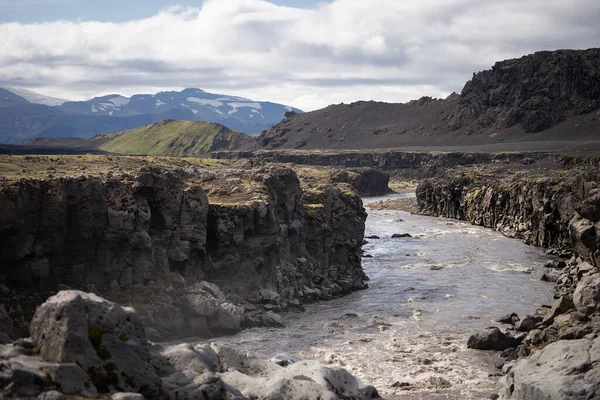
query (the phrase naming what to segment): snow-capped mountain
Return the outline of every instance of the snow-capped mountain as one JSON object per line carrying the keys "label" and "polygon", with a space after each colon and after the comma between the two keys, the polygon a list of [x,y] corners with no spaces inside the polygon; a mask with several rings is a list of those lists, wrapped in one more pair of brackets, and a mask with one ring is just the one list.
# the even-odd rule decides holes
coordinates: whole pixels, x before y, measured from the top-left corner
{"label": "snow-capped mountain", "polygon": [[245,98],[227,95],[209,93],[199,89],[190,88],[179,92],[174,91],[162,92],[155,94],[143,94],[135,95],[129,98],[119,95],[109,95],[81,102],[66,102],[59,107],[68,112],[83,114],[103,116],[126,117],[148,114],[160,114],[174,110],[178,110],[189,115],[186,119],[220,123],[230,128],[251,134],[257,134],[282,120],[288,111],[302,112],[297,109],[276,103],[255,101]]}
{"label": "snow-capped mountain", "polygon": [[257,134],[281,121],[289,111],[302,112],[291,107],[269,102],[261,102],[234,96],[207,93],[199,89],[186,89],[180,92],[175,91],[135,95],[129,98],[118,95],[110,95],[79,102],[68,102],[26,90],[0,88],[0,143],[11,143],[16,144],[39,137],[50,137],[89,138],[97,134],[107,134],[126,130],[170,119],[179,120],[217,122],[231,129],[250,134]]}
{"label": "snow-capped mountain", "polygon": [[50,106],[57,106],[62,104],[66,102],[67,100],[44,95],[40,93],[26,89],[14,88],[7,88],[7,90],[25,99],[30,103],[39,104]]}

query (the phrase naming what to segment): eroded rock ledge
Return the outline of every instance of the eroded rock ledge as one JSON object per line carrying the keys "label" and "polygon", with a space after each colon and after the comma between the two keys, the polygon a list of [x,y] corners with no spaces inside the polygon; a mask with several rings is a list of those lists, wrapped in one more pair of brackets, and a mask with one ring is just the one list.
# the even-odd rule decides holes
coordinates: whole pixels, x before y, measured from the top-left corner
{"label": "eroded rock ledge", "polygon": [[121,304],[135,306],[152,339],[215,335],[261,325],[281,326],[284,321],[275,313],[284,310],[301,310],[303,303],[329,298],[367,287],[359,256],[366,216],[359,197],[349,184],[314,178],[310,170],[302,171],[302,183],[294,171],[282,166],[217,168],[195,165],[170,166],[154,161],[134,165],[126,171],[113,168],[122,161],[116,159],[108,174],[65,174],[61,177],[39,177],[5,181],[0,188],[0,246],[2,270],[0,329],[13,338],[27,335],[28,322],[38,304],[61,288],[75,288],[97,293]]}
{"label": "eroded rock ledge", "polygon": [[270,150],[248,151],[225,151],[212,153],[213,158],[223,160],[249,159],[256,163],[292,163],[296,165],[330,166],[335,167],[357,169],[374,169],[401,179],[420,179],[441,176],[448,168],[483,166],[495,166],[500,165],[512,168],[527,165],[545,168],[597,167],[600,163],[600,159],[597,155],[581,153],[572,155],[555,152],[533,151],[507,151],[503,152],[475,151],[436,151],[432,150],[423,151],[386,150],[369,149],[365,150]]}

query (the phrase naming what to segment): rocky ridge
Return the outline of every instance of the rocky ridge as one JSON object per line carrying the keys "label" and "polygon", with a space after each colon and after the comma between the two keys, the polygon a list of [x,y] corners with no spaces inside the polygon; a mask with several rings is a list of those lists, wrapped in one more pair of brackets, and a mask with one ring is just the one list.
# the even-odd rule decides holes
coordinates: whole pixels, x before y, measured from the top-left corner
{"label": "rocky ridge", "polygon": [[[282,326],[283,320],[275,313],[284,310],[301,310],[306,302],[329,298],[367,287],[359,256],[366,214],[354,189],[347,183],[310,181],[308,171],[302,183],[291,169],[278,165],[254,167],[250,165],[226,168],[210,168],[182,162],[180,167],[151,161],[145,165],[134,165],[129,170],[96,176],[86,174],[28,178],[4,181],[0,190],[0,250],[3,254],[0,319],[2,331],[12,338],[27,335],[28,321],[37,305],[59,288],[77,288],[100,294],[119,303],[136,307],[151,339],[223,334],[258,325]],[[35,159],[18,158],[32,169]]]}
{"label": "rocky ridge", "polygon": [[600,76],[600,49],[543,51],[515,59],[497,62],[491,69],[473,74],[472,79],[466,83],[460,94],[453,93],[445,99],[426,97],[403,104],[395,104],[363,101],[350,104],[333,105],[323,109],[303,114],[292,114],[258,138],[258,147],[265,149],[369,149],[418,146],[478,145],[483,144],[534,141],[599,140]]}
{"label": "rocky ridge", "polygon": [[49,299],[37,309],[31,325],[31,338],[0,346],[0,394],[13,398],[72,399],[90,398],[135,399],[270,399],[320,398],[325,399],[362,399],[379,398],[376,388],[363,385],[343,368],[306,360],[289,360],[283,366],[217,343],[198,345],[187,344],[171,345],[157,345],[147,339],[142,321],[132,309],[122,307],[93,294],[70,290],[60,292]]}
{"label": "rocky ridge", "polygon": [[386,150],[359,151],[345,150],[318,151],[302,150],[262,150],[260,151],[225,151],[212,153],[212,158],[219,160],[226,160],[249,159],[257,163],[290,163],[296,165],[329,166],[348,169],[361,168],[370,168],[390,174],[394,179],[419,179],[436,177],[448,169],[458,167],[465,167],[477,165],[488,166],[496,166],[501,165],[507,168],[517,168],[527,165],[544,166],[544,168],[561,169],[580,167],[587,168],[600,165],[600,158],[595,154],[582,153],[568,154],[560,152],[540,151],[504,151],[500,152],[470,151],[420,151]]}

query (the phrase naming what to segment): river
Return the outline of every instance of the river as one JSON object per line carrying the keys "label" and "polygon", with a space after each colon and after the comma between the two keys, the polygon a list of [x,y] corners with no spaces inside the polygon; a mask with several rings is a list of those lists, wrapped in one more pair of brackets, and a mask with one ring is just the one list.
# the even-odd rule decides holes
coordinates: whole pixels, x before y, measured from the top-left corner
{"label": "river", "polygon": [[[497,370],[492,365],[498,354],[466,349],[466,342],[472,331],[495,324],[494,320],[504,314],[515,311],[522,316],[533,312],[539,305],[552,303],[552,285],[540,281],[544,262],[549,259],[542,250],[505,237],[494,231],[454,220],[419,216],[400,211],[368,210],[366,236],[376,235],[381,239],[371,239],[363,248],[371,258],[363,258],[363,266],[370,279],[369,288],[335,300],[308,305],[305,312],[283,315],[288,327],[280,329],[255,328],[215,341],[233,344],[241,348],[270,358],[283,353],[343,366],[365,383],[376,386],[383,397],[391,399],[483,399],[495,392]],[[413,238],[391,239],[393,233],[409,233]],[[367,198],[365,202],[410,195],[394,195],[376,198]]]}

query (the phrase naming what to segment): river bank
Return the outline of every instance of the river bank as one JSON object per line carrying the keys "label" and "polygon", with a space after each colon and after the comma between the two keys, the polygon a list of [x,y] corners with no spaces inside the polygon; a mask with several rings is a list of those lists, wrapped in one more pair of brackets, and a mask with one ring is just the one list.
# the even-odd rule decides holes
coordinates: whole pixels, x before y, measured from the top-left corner
{"label": "river bank", "polygon": [[[511,310],[525,313],[551,301],[551,284],[539,280],[544,271],[543,265],[551,258],[542,251],[505,237],[499,233],[458,221],[413,215],[402,211],[368,209],[365,236],[377,236],[381,239],[367,239],[364,249],[363,267],[370,278],[369,289],[323,303],[307,305],[305,312],[284,314],[285,329],[254,328],[231,336],[213,339],[218,342],[270,358],[281,356],[303,359],[316,359],[327,365],[341,365],[367,384],[374,385],[383,397],[393,399],[480,399],[495,394],[499,371],[493,366],[499,355],[468,349],[466,345],[469,335],[483,324],[491,324],[501,315]],[[408,196],[403,194],[363,199],[365,204]],[[395,234],[409,233],[413,238],[391,238]]]}
{"label": "river bank", "polygon": [[596,398],[600,393],[600,278],[600,247],[598,231],[600,218],[599,170],[583,168],[557,171],[537,171],[526,174],[509,171],[499,174],[490,169],[456,169],[447,171],[441,176],[422,182],[417,189],[417,198],[420,212],[454,218],[495,229],[510,237],[519,238],[530,244],[546,248],[548,253],[563,257],[547,265],[546,280],[556,282],[554,301],[551,307],[534,310],[503,320],[515,327],[505,335],[490,329],[478,332],[469,342],[474,348],[502,350],[506,363],[503,367],[504,376],[498,388],[501,399],[583,399]]}

